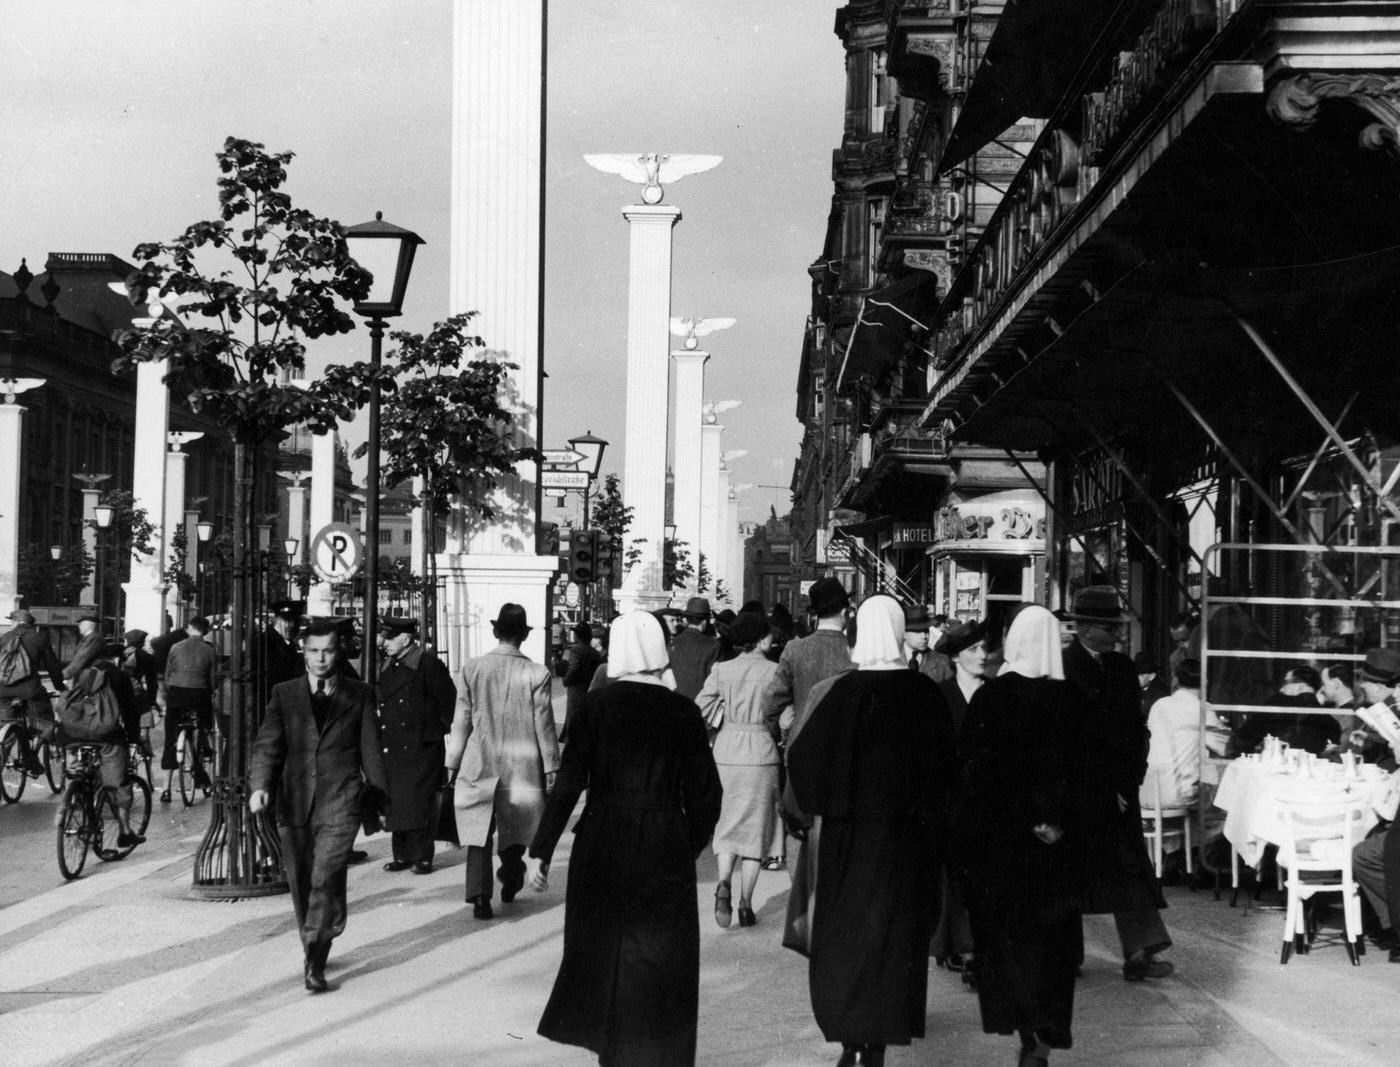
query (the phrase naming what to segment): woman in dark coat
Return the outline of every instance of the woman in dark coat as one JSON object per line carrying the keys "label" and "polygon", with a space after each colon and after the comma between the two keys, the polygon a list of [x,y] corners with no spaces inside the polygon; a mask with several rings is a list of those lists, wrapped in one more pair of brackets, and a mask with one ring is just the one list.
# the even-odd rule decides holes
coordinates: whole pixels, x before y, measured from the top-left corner
{"label": "woman in dark coat", "polygon": [[672,692],[661,679],[667,663],[660,623],[645,611],[621,615],[612,625],[608,667],[610,685],[589,694],[574,727],[541,823],[529,850],[531,887],[543,891],[552,853],[582,791],[589,797],[575,831],[566,896],[563,959],[538,1031],[551,1040],[593,1049],[602,1067],[682,1067],[695,1064],[699,989],[699,938],[695,863],[718,819],[722,789],[696,704]]}
{"label": "woman in dark coat", "polygon": [[928,947],[939,872],[939,852],[955,758],[953,730],[943,696],[930,678],[909,670],[903,649],[904,613],[896,599],[878,594],[860,606],[852,659],[858,670],[838,676],[813,708],[788,750],[789,783],[799,808],[822,819],[810,947],[809,983],[814,1016],[826,1040],[843,1044],[839,1067],[883,1065],[886,1045],[909,1044],[925,1030]]}
{"label": "woman in dark coat", "polygon": [[566,717],[564,727],[559,739],[561,744],[567,741],[570,729],[580,711],[596,671],[603,662],[603,655],[592,647],[592,628],[587,622],[578,622],[572,629],[573,643],[565,652],[567,666],[562,680],[566,691]]}
{"label": "woman in dark coat", "polygon": [[977,953],[978,989],[984,1032],[1020,1035],[1022,1067],[1046,1067],[1051,1048],[1071,1048],[1071,1023],[1081,915],[1090,892],[1092,869],[1111,860],[1111,852],[1094,833],[1097,827],[1111,824],[1103,743],[1105,724],[1063,677],[1058,621],[1046,609],[1031,605],[1016,615],[1005,640],[1005,661],[997,676],[977,690],[970,703],[959,745],[966,781],[954,820]]}

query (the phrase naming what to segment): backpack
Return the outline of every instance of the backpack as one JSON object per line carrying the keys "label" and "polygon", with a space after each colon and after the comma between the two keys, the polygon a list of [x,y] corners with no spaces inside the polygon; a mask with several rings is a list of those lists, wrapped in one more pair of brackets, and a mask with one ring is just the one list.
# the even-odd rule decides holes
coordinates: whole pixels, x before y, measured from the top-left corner
{"label": "backpack", "polygon": [[67,737],[73,741],[106,741],[120,735],[122,729],[120,707],[114,692],[101,672],[88,668],[81,672],[74,684],[58,696],[57,716]]}
{"label": "backpack", "polygon": [[6,637],[0,644],[0,685],[11,686],[17,685],[34,674],[33,666],[28,652],[22,643],[20,635],[14,634]]}

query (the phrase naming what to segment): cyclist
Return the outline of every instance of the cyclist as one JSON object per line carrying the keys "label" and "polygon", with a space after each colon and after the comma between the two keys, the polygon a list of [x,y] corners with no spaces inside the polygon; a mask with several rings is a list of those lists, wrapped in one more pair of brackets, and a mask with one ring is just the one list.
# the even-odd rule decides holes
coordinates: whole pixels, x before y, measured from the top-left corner
{"label": "cyclist", "polygon": [[[212,698],[215,687],[217,656],[214,647],[205,640],[212,626],[207,618],[201,616],[190,620],[185,626],[190,636],[172,647],[167,661],[165,675],[167,695],[164,743],[161,766],[168,772],[165,787],[160,796],[161,803],[170,803],[174,775],[179,765],[175,747],[183,719],[192,716],[201,739],[199,750],[202,754],[204,746],[203,737],[212,727]],[[202,766],[196,763],[195,785],[206,789],[210,784]]]}
{"label": "cyclist", "polygon": [[84,611],[78,615],[76,621],[80,637],[79,643],[72,657],[63,670],[63,679],[70,682],[84,669],[92,665],[98,657],[105,642],[99,631],[99,618],[94,612]]}
{"label": "cyclist", "polygon": [[145,837],[132,831],[129,819],[133,796],[131,786],[127,784],[128,768],[128,740],[122,724],[129,721],[135,705],[135,699],[130,683],[118,665],[123,649],[122,642],[112,642],[101,647],[92,666],[81,671],[73,680],[73,687],[84,695],[95,696],[104,688],[109,688],[116,700],[120,715],[118,723],[104,736],[69,745],[69,773],[75,770],[73,757],[76,744],[87,744],[95,746],[99,754],[102,786],[113,793],[116,800],[116,815],[120,829],[117,847],[128,848],[144,842]]}
{"label": "cyclist", "polygon": [[120,663],[122,670],[131,683],[135,696],[136,713],[139,717],[134,731],[128,726],[128,735],[141,744],[143,753],[149,757],[152,753],[150,742],[150,730],[154,724],[154,716],[159,691],[158,674],[154,656],[144,648],[148,635],[146,631],[134,629],[123,634],[124,646]]}
{"label": "cyclist", "polygon": [[[62,692],[65,688],[61,667],[46,637],[36,628],[35,617],[30,611],[14,610],[8,617],[15,625],[0,641],[0,651],[11,641],[19,642],[30,669],[25,675],[11,680],[9,684],[0,684],[0,722],[10,721],[23,722],[26,716],[15,705],[19,700],[27,710],[29,728],[45,735],[52,734],[54,717],[49,697],[41,680],[41,674],[47,672],[57,691]],[[29,772],[43,773],[31,747]]]}

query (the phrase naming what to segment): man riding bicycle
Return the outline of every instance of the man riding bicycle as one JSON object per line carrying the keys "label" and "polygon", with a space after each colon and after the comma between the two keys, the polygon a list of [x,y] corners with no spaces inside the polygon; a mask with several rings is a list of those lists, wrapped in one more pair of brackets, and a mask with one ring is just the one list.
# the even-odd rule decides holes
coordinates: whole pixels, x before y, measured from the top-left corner
{"label": "man riding bicycle", "polygon": [[[25,663],[27,667],[20,676],[0,680],[0,722],[23,722],[27,716],[30,729],[47,734],[52,732],[54,718],[49,697],[40,677],[46,671],[58,692],[65,690],[61,667],[45,635],[38,631],[33,613],[25,610],[15,610],[7,617],[16,624],[0,640],[0,662]],[[31,751],[29,771],[42,772]],[[13,653],[6,653],[12,641],[18,646]],[[24,711],[16,707],[17,702],[23,705]]]}
{"label": "man riding bicycle", "polygon": [[[99,756],[102,786],[115,796],[116,814],[120,829],[116,846],[125,849],[144,842],[145,837],[132,831],[129,819],[133,796],[131,786],[127,783],[129,738],[124,724],[130,722],[135,706],[135,697],[130,681],[117,665],[124,646],[119,641],[103,646],[93,665],[82,670],[73,680],[73,692],[64,702],[70,705],[106,698],[101,690],[107,689],[117,709],[117,717],[106,731],[77,742],[69,737],[69,767],[72,772],[76,745],[89,745],[96,748]],[[68,713],[64,711],[64,722],[68,723]]]}

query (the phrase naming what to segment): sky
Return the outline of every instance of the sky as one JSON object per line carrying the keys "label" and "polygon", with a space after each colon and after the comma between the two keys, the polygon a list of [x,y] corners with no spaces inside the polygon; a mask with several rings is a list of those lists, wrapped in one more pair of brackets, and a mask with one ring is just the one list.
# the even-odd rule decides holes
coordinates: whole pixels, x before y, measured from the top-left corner
{"label": "sky", "polygon": [[[806,268],[820,254],[831,198],[830,159],[843,131],[844,54],[832,29],[837,4],[810,0],[554,0],[549,11],[546,171],[545,416],[555,448],[588,429],[611,442],[603,470],[623,470],[628,230],[620,209],[637,199],[635,187],[584,164],[585,151],[722,154],[720,167],[667,187],[665,199],[683,211],[674,233],[673,315],[736,318],[738,324],[707,339],[706,398],[744,401],[725,417],[724,449],[748,451],[730,463],[733,481],[756,486],[740,496],[742,520],[784,513],[801,427],[794,414],[797,369],[810,293]],[[37,274],[49,252],[112,252],[127,258],[138,242],[166,239],[217,211],[214,154],[230,134],[296,153],[287,188],[296,204],[352,226],[376,213],[423,236],[399,328],[421,332],[460,309],[447,306],[451,107],[451,0],[45,0],[0,0],[0,269],[13,272],[23,257]],[[310,365],[367,358],[368,335],[360,331],[314,346]],[[345,435],[352,446],[364,437],[359,425]]]}

